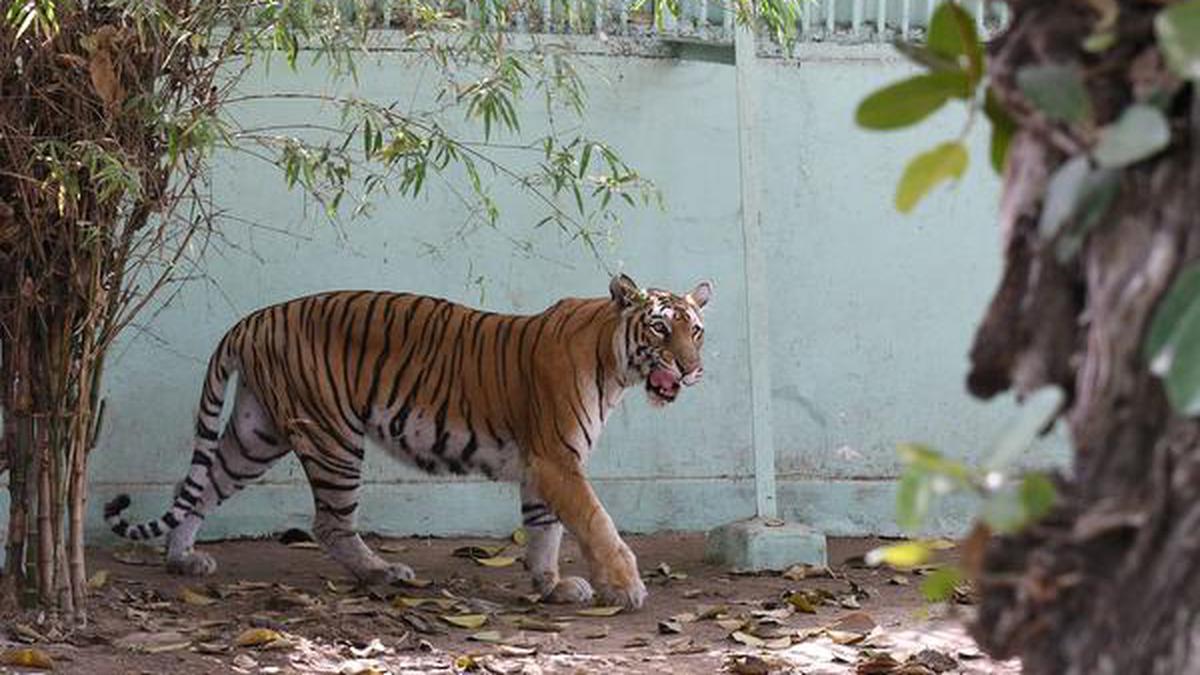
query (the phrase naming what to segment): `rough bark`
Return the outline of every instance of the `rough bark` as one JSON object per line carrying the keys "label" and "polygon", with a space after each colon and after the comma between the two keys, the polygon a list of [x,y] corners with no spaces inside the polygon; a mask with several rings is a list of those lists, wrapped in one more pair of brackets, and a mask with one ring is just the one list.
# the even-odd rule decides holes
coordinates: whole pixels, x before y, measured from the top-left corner
{"label": "rough bark", "polygon": [[1182,266],[1200,257],[1200,154],[1193,143],[1200,129],[1200,101],[1185,87],[1171,108],[1172,144],[1164,153],[1124,170],[1119,196],[1076,258],[1063,265],[1036,229],[1047,176],[1066,158],[1090,144],[1089,130],[1050,125],[1023,100],[1013,76],[1024,65],[1051,62],[1076,63],[1084,69],[1099,123],[1110,121],[1152,81],[1168,78],[1155,49],[1151,20],[1159,4],[1120,1],[1119,43],[1106,53],[1088,54],[1079,47],[1097,19],[1086,2],[1026,2],[1012,2],[1014,21],[1009,32],[993,44],[989,69],[1000,97],[1021,127],[1009,156],[1001,214],[1006,263],[1000,285],[977,331],[968,388],[982,398],[1010,388],[1022,394],[1045,384],[1058,384],[1069,394],[1062,413],[1074,442],[1073,467],[1062,479],[1059,503],[1049,516],[1020,534],[995,538],[988,544],[978,576],[982,600],[972,632],[988,652],[1001,657],[1020,656],[1029,674],[1172,674],[1196,672],[1200,664],[1191,650],[1200,593],[1200,424],[1171,412],[1161,382],[1150,373],[1140,348],[1154,310]]}

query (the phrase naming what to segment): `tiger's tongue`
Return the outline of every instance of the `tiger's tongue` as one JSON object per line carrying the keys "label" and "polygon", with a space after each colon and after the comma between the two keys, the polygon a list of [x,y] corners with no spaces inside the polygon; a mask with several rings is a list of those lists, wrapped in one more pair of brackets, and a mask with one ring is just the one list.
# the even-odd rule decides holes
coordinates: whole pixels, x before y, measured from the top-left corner
{"label": "tiger's tongue", "polygon": [[656,369],[650,373],[649,378],[651,384],[658,388],[666,390],[671,390],[675,388],[677,381],[673,373],[663,369]]}

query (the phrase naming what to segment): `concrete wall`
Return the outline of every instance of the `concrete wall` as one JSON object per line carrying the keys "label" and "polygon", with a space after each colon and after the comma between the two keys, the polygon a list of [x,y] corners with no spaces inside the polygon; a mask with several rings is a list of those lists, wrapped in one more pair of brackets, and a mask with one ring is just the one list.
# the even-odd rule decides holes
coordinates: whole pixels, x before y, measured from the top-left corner
{"label": "concrete wall", "polygon": [[[998,274],[998,236],[992,221],[999,185],[986,165],[984,137],[974,134],[974,165],[960,186],[938,192],[908,217],[895,214],[890,197],[906,158],[959,132],[962,111],[952,109],[915,133],[872,135],[852,126],[853,107],[867,91],[908,72],[884,47],[816,46],[804,49],[796,61],[764,61],[761,81],[763,211],[768,267],[766,287],[746,288],[739,214],[734,70],[729,66],[640,58],[594,57],[586,132],[608,140],[664,190],[667,208],[630,211],[604,262],[644,283],[684,290],[702,277],[715,281],[716,294],[707,319],[706,380],[665,411],[651,411],[636,391],[612,419],[589,470],[603,500],[625,530],[702,529],[753,514],[754,502],[748,394],[749,359],[770,359],[781,511],[833,534],[892,533],[896,442],[922,440],[957,456],[981,457],[1014,412],[1010,400],[983,404],[967,399],[963,385],[969,339]],[[337,231],[306,212],[299,195],[287,193],[273,167],[230,158],[214,174],[213,199],[222,207],[272,228],[235,224],[207,256],[209,281],[191,284],[141,333],[132,330],[114,353],[107,380],[108,418],[92,468],[92,531],[101,533],[100,504],[118,491],[133,492],[136,517],[158,515],[188,463],[191,428],[204,361],[224,330],[242,314],[268,303],[327,288],[380,288],[432,293],[502,311],[536,312],[564,294],[604,295],[609,273],[577,243],[550,230],[530,230],[541,211],[496,181],[504,213],[503,232],[483,229],[458,242],[449,235],[465,221],[464,209],[440,186],[417,201],[393,200],[380,204],[372,218]],[[361,525],[390,533],[475,533],[508,531],[519,522],[515,487],[476,480],[430,479],[370,452]],[[308,524],[312,503],[297,463],[289,458],[207,520],[207,536],[249,535]],[[387,60],[362,66],[363,93],[391,99],[418,90],[419,72]],[[770,315],[770,353],[750,353],[746,343],[746,293],[767,293]],[[261,121],[304,120],[318,113],[300,104],[272,102],[245,111]],[[273,90],[322,89],[324,78],[275,70],[260,86]],[[965,523],[961,503],[940,512],[930,529],[951,532]],[[507,236],[533,239],[536,256],[514,249]],[[1062,439],[1051,439],[1046,456],[1062,458]],[[524,121],[536,127],[533,106]],[[433,242],[441,253],[422,253]]]}

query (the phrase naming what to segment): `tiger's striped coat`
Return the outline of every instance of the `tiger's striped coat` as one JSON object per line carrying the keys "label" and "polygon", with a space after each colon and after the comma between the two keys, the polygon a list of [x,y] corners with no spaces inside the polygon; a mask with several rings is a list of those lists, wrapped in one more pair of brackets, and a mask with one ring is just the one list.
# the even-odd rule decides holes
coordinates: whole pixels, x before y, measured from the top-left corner
{"label": "tiger's striped coat", "polygon": [[[394,456],[431,473],[481,473],[493,479],[520,481],[522,518],[531,535],[525,559],[536,589],[551,601],[586,602],[596,591],[602,602],[639,608],[646,597],[635,559],[584,476],[584,465],[609,415],[628,387],[644,381],[651,402],[663,406],[702,375],[703,311],[712,289],[705,281],[683,296],[656,289],[641,290],[626,275],[613,278],[608,298],[563,299],[538,315],[518,316],[484,312],[428,296],[364,291],[323,293],[270,306],[246,316],[226,333],[210,360],[200,400],[192,462],[169,510],[159,519],[132,526],[119,515],[130,501],[124,494],[106,505],[106,518],[116,533],[133,540],[168,535],[167,568],[178,573],[205,574],[215,570],[215,560],[193,548],[197,532],[208,511],[260,476],[280,457],[295,451],[308,477],[315,501],[314,534],[326,551],[365,583],[388,583],[413,576],[407,565],[386,563],[366,546],[354,529],[365,440],[370,437]],[[558,553],[563,524],[578,538],[590,569],[591,583],[579,578],[559,578]],[[239,374],[232,414],[223,431],[217,430],[228,380]]]}

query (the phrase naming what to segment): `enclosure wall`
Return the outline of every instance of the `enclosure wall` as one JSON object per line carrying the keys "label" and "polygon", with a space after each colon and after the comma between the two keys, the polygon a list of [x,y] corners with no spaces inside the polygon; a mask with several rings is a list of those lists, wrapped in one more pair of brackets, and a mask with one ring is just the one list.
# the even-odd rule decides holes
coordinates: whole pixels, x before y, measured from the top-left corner
{"label": "enclosure wall", "polygon": [[[707,314],[706,379],[666,410],[651,410],[640,391],[631,392],[610,422],[588,470],[602,499],[625,531],[695,530],[751,515],[754,508],[748,375],[752,358],[768,360],[782,513],[834,534],[896,533],[892,512],[899,441],[923,441],[960,458],[984,455],[1014,413],[1010,399],[985,405],[968,400],[963,384],[969,338],[998,274],[997,233],[993,223],[999,183],[986,162],[986,138],[972,133],[973,163],[961,185],[935,194],[908,217],[896,214],[891,194],[907,158],[959,133],[964,111],[949,108],[917,132],[883,135],[854,128],[853,107],[869,91],[910,71],[884,46],[807,45],[797,59],[762,61],[758,107],[766,282],[747,288],[741,230],[734,69],[726,65],[637,57],[597,56],[588,58],[589,105],[583,131],[610,142],[663,190],[666,208],[629,210],[612,246],[602,248],[603,265],[580,244],[549,227],[531,229],[543,211],[498,177],[493,185],[504,216],[499,230],[483,226],[457,240],[469,213],[444,184],[434,184],[427,198],[379,202],[370,217],[334,229],[296,192],[288,192],[275,167],[246,159],[223,158],[212,176],[213,203],[239,218],[209,244],[202,280],[191,282],[156,316],[149,315],[116,347],[106,374],[107,416],[93,459],[90,531],[106,537],[99,507],[117,492],[131,492],[136,517],[159,515],[186,468],[202,370],[212,347],[236,318],[259,306],[327,288],[373,288],[431,293],[500,311],[537,312],[562,295],[604,295],[610,271],[622,269],[644,284],[684,290],[703,277],[714,280],[716,294]],[[479,480],[428,478],[369,451],[360,522],[365,529],[400,534],[500,533],[519,522],[516,487]],[[312,501],[298,464],[290,457],[207,519],[204,537],[252,535],[309,524]],[[403,102],[422,95],[422,72],[386,55],[378,64],[361,63],[358,93]],[[283,100],[243,108],[243,121],[263,125],[337,115]],[[264,91],[323,91],[329,79],[317,73],[291,74],[278,62],[250,82]],[[747,348],[747,297],[767,297],[770,349],[753,353]],[[953,505],[939,513],[930,529],[948,533],[964,526],[964,509]],[[523,120],[536,133],[538,102],[532,93]],[[1049,456],[1061,456],[1061,439],[1051,438]],[[512,241],[533,240],[532,253]],[[514,150],[513,163],[529,161]]]}

